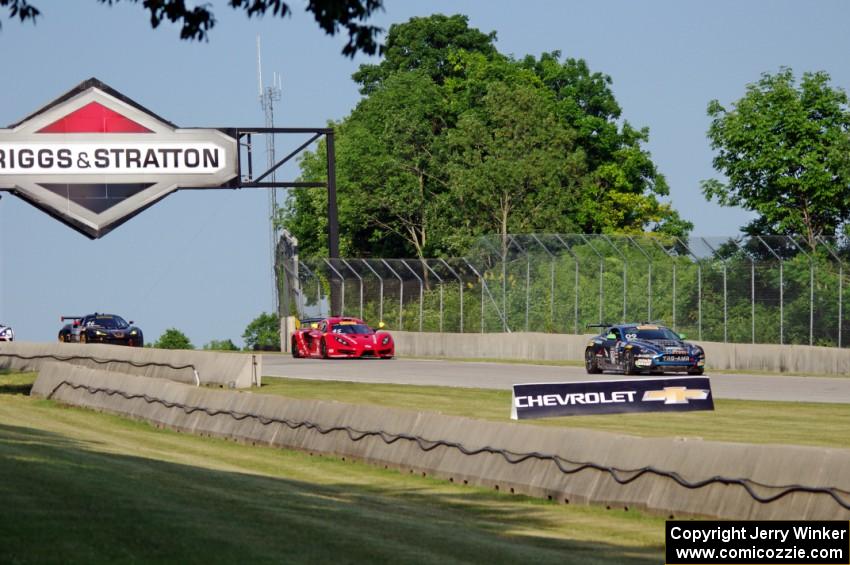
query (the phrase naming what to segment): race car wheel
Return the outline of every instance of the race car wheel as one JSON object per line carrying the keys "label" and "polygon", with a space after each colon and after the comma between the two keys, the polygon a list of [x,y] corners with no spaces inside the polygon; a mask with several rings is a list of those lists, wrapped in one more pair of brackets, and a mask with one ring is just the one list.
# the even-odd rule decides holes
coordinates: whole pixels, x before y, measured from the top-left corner
{"label": "race car wheel", "polygon": [[320,352],[321,356],[323,359],[327,359],[328,357],[327,345],[324,339],[323,338],[320,342]]}
{"label": "race car wheel", "polygon": [[291,353],[293,358],[299,358],[301,357],[300,352],[298,348],[297,341],[293,335],[293,337],[291,341]]}
{"label": "race car wheel", "polygon": [[697,376],[703,375],[704,374],[704,370],[703,366],[698,368],[694,369],[688,371],[688,375]]}
{"label": "race car wheel", "polygon": [[634,354],[630,351],[625,354],[624,361],[624,371],[626,375],[632,375],[639,374],[637,370],[634,363]]}
{"label": "race car wheel", "polygon": [[585,352],[585,360],[586,372],[589,374],[597,374],[602,372],[600,368],[598,367],[596,359],[592,349],[588,348]]}

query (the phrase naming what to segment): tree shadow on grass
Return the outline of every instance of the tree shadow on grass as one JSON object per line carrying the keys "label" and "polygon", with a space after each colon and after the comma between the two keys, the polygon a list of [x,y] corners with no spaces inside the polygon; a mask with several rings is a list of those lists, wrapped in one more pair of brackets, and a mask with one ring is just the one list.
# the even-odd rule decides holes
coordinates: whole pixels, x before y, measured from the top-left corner
{"label": "tree shadow on grass", "polygon": [[35,380],[36,374],[31,372],[23,373],[12,372],[7,369],[0,369],[0,395],[29,395]]}
{"label": "tree shadow on grass", "polygon": [[[356,473],[350,463],[269,449],[253,448],[220,442],[217,448],[230,463],[230,450],[253,450],[282,474],[293,463],[317,473],[339,473],[339,479],[327,484],[224,471],[96,450],[93,443],[28,427],[0,424],[0,558],[0,562],[43,562],[168,561],[172,562],[405,563],[658,563],[662,558],[663,547],[633,547],[547,537],[550,518],[535,505],[507,505],[509,498],[484,491],[446,485],[435,490],[408,478],[399,484],[384,470],[381,483],[396,484],[385,488],[363,479],[371,471],[358,463]],[[213,440],[187,436],[185,450],[208,446]],[[110,425],[93,415],[92,425]],[[141,434],[162,434],[152,429]]]}

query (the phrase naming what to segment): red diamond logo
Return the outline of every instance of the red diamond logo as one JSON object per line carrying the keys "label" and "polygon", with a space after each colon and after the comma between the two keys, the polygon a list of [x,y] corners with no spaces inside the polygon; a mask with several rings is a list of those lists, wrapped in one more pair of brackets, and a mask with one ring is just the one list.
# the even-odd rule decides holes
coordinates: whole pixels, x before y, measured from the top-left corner
{"label": "red diamond logo", "polygon": [[152,133],[152,131],[106,107],[96,102],[92,102],[41,129],[36,133]]}

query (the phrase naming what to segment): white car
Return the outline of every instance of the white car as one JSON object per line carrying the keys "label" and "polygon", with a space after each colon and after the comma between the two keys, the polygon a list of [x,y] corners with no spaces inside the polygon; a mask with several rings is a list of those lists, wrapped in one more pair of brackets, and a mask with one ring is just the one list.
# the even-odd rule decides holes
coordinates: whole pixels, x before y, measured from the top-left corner
{"label": "white car", "polygon": [[14,333],[11,327],[4,325],[0,322],[0,341],[14,341]]}

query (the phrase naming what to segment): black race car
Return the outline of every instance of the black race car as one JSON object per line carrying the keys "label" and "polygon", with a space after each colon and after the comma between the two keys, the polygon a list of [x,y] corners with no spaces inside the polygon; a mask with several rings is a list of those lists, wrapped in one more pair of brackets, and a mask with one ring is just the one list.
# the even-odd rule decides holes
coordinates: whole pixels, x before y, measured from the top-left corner
{"label": "black race car", "polygon": [[686,372],[690,375],[703,375],[705,363],[705,353],[701,347],[684,341],[684,337],[662,325],[643,323],[610,325],[602,324],[587,327],[602,327],[603,331],[588,342],[585,351],[585,364],[587,373],[596,374],[605,371],[621,372],[630,375],[642,373]]}
{"label": "black race car", "polygon": [[60,321],[71,320],[59,332],[58,336],[59,342],[102,343],[142,347],[144,343],[142,329],[132,325],[133,321],[128,322],[119,316],[110,314],[95,313],[85,316],[61,316]]}

